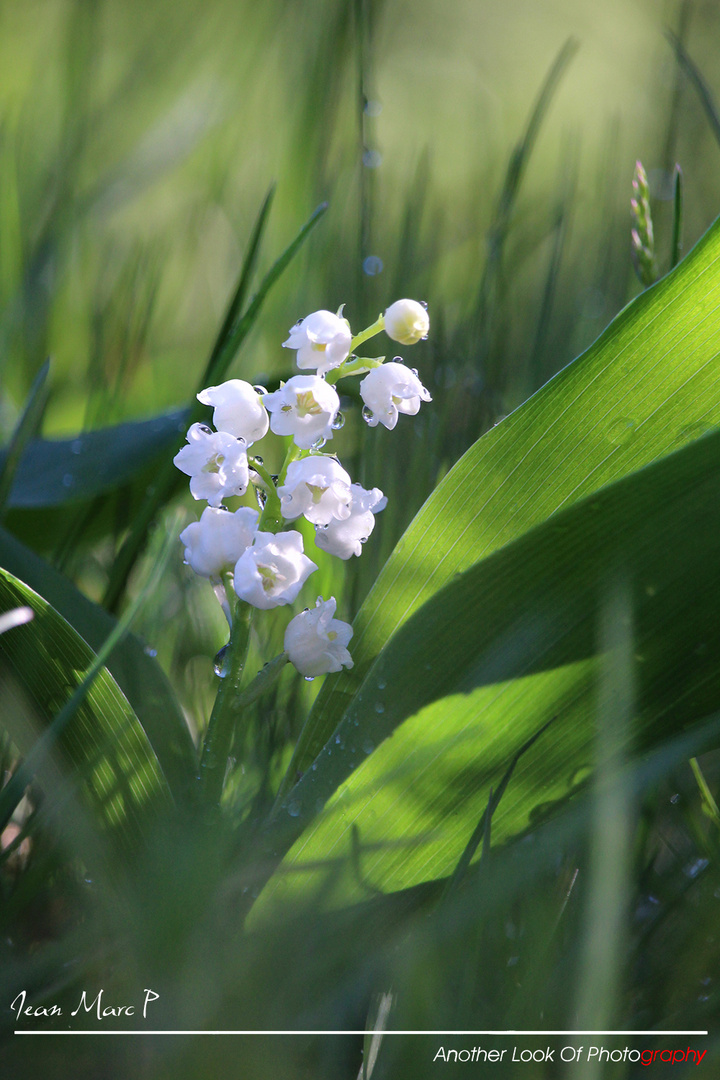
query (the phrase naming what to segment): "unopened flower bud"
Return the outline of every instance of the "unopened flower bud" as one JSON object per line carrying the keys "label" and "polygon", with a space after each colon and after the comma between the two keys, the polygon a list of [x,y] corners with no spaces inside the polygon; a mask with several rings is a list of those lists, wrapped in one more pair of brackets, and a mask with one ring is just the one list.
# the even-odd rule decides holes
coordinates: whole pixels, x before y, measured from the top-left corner
{"label": "unopened flower bud", "polygon": [[402,299],[395,302],[386,310],[384,318],[385,331],[391,339],[405,345],[411,345],[426,337],[429,331],[429,317],[426,308],[419,302],[408,299]]}
{"label": "unopened flower bud", "polygon": [[637,161],[633,183],[633,197],[631,201],[631,211],[633,222],[631,233],[631,240],[633,261],[638,278],[645,287],[654,283],[658,275],[655,253],[653,228],[649,200],[649,189],[647,177],[641,162]]}

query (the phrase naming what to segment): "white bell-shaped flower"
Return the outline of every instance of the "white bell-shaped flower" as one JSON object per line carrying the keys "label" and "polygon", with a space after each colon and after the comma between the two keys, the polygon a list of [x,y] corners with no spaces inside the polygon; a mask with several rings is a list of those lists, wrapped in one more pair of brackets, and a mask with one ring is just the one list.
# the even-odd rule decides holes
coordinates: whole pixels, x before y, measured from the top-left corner
{"label": "white bell-shaped flower", "polygon": [[223,573],[232,570],[242,554],[253,542],[257,529],[259,512],[248,507],[242,507],[231,513],[225,509],[207,506],[198,521],[190,523],[180,534],[180,540],[185,547],[184,560],[198,574],[217,582]]}
{"label": "white bell-shaped flower", "polygon": [[296,364],[302,369],[317,369],[318,374],[322,374],[340,365],[349,355],[352,336],[347,320],[327,310],[319,310],[299,321],[290,330],[288,340],[283,343],[284,347],[297,350]]}
{"label": "white bell-shaped flower", "polygon": [[333,425],[339,409],[339,398],[336,390],[320,376],[293,376],[276,391],[265,396],[263,401],[271,414],[270,425],[273,432],[279,435],[291,435],[299,448],[308,449],[316,443],[333,438]]}
{"label": "white bell-shaped flower", "polygon": [[218,430],[243,438],[248,446],[262,438],[268,431],[269,419],[261,398],[250,383],[237,379],[231,379],[217,386],[205,388],[197,396],[199,402],[214,407],[213,422]]}
{"label": "white bell-shaped flower", "polygon": [[320,596],[314,609],[309,609],[295,616],[289,623],[285,633],[284,646],[290,661],[300,673],[307,677],[313,677],[332,672],[340,671],[342,667],[350,668],[354,665],[347,647],[354,631],[349,624],[334,618],[336,603],[334,596],[325,602]]}
{"label": "white bell-shaped flower", "polygon": [[429,317],[426,308],[419,302],[408,299],[401,299],[392,304],[386,311],[384,318],[385,331],[391,339],[405,345],[411,345],[426,337],[429,331]]}
{"label": "white bell-shaped flower", "polygon": [[374,488],[368,491],[359,484],[353,484],[351,488],[352,500],[350,506],[350,515],[341,520],[332,519],[327,526],[321,526],[316,529],[315,542],[318,547],[330,554],[345,560],[361,554],[363,544],[373,531],[375,524],[374,515],[385,508],[387,500],[380,489]]}
{"label": "white bell-shaped flower", "polygon": [[364,415],[369,425],[374,428],[380,422],[390,431],[396,426],[399,412],[415,416],[419,410],[421,401],[432,401],[431,396],[422,384],[416,373],[400,362],[392,361],[373,369],[360,383],[360,393],[367,409]]}
{"label": "white bell-shaped flower", "polygon": [[234,574],[234,588],[239,597],[256,608],[267,609],[293,602],[307,577],[318,568],[303,552],[303,538],[297,530],[276,534],[258,531],[252,546],[246,549],[236,564]]}
{"label": "white bell-shaped flower", "polygon": [[287,520],[293,520],[303,515],[311,522],[317,525],[325,525],[334,519],[346,518],[350,515],[351,489],[352,482],[349,475],[336,459],[329,455],[314,455],[288,465],[285,483],[277,489],[281,500],[282,516]]}
{"label": "white bell-shaped flower", "polygon": [[225,497],[245,494],[249,480],[249,470],[245,442],[225,432],[213,432],[205,425],[198,423],[191,426],[187,434],[188,445],[183,447],[173,459],[175,466],[190,477],[190,491],[195,499],[206,499],[213,507],[219,507]]}

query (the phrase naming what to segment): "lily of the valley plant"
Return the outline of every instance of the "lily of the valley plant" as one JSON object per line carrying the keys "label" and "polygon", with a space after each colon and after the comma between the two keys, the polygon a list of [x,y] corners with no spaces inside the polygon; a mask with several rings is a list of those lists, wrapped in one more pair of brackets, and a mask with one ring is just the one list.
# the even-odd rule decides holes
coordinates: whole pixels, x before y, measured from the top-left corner
{"label": "lily of the valley plant", "polygon": [[[342,312],[317,311],[294,324],[283,346],[295,350],[298,368],[311,373],[293,376],[273,393],[236,378],[202,391],[197,398],[213,409],[214,430],[203,424],[193,424],[174,462],[189,478],[192,497],[209,503],[199,520],[188,525],[179,536],[185,548],[185,563],[212,583],[230,624],[230,642],[221,669],[224,678],[209,722],[200,770],[211,799],[219,797],[237,708],[253,694],[253,686],[241,688],[253,610],[292,605],[317,567],[293,523],[303,516],[315,527],[315,546],[344,560],[359,556],[387,499],[378,488],[367,490],[353,480],[335,455],[323,450],[343,423],[336,383],[344,377],[363,376],[358,390],[364,403],[363,416],[368,425],[395,428],[400,414],[416,415],[422,401],[432,400],[416,372],[405,366],[400,356],[393,359],[358,357],[355,352],[359,345],[384,330],[391,339],[408,346],[428,336],[429,320],[424,304],[404,298],[392,304],[371,326],[354,336]],[[353,632],[349,624],[335,618],[336,598],[316,598],[314,608],[307,608],[290,619],[285,633],[283,654],[256,677],[258,693],[288,660],[307,679],[353,666],[348,646]],[[254,446],[270,432],[288,441],[280,475],[270,476]],[[261,511],[245,505],[232,512],[223,505],[226,499],[253,491]]]}

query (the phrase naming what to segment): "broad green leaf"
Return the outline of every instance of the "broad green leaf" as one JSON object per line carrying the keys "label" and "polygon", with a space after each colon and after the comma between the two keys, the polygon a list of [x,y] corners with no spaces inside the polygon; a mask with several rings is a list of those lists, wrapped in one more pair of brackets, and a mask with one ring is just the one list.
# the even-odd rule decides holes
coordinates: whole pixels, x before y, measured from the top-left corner
{"label": "broad green leaf", "polygon": [[[101,670],[59,742],[59,751],[54,760],[58,784],[66,774],[75,777],[103,827],[130,848],[170,802],[171,794],[157,758],[135,714],[107,669]],[[0,698],[2,702],[2,724],[22,754],[27,754],[46,726],[67,702],[93,661],[94,654],[87,644],[44,599],[4,569],[0,573],[0,612],[25,604],[35,612],[35,619],[0,636]],[[52,801],[53,791],[47,789],[45,795]]]}
{"label": "broad green leaf", "polygon": [[[334,734],[278,811],[270,846],[280,854],[306,825],[282,869],[303,868],[302,879],[317,887],[307,867],[335,858],[347,861],[348,873],[338,881],[338,896],[354,898],[367,887],[396,890],[450,874],[511,758],[548,720],[553,722],[520,760],[493,820],[494,843],[521,834],[535,819],[579,790],[593,767],[593,738],[597,705],[597,625],[609,590],[620,584],[633,626],[634,722],[624,741],[623,752],[630,758],[659,746],[720,707],[720,432],[712,434],[566,509],[463,573],[434,596],[404,624],[384,650]],[[348,856],[354,830],[361,852],[353,865]],[[311,825],[314,816],[329,798],[325,812]]]}
{"label": "broad green leaf", "polygon": [[[197,764],[195,748],[185,720],[172,688],[161,667],[139,639],[128,633],[113,652],[107,664],[108,670],[129,702],[142,726],[175,798],[186,799],[194,786]],[[35,591],[57,611],[87,643],[93,651],[98,651],[117,623],[113,617],[78,591],[71,582],[7,532],[0,528],[0,565]]]}
{"label": "broad green leaf", "polygon": [[[469,449],[428,499],[397,546],[357,616],[352,647],[355,668],[326,682],[305,728],[286,779],[285,792],[296,773],[306,770],[335,728],[381,649],[410,615],[457,574],[568,505],[693,440],[720,423],[720,223],[716,223],[684,261],[667,277],[632,302],[613,322],[593,346]],[[401,425],[387,439],[402,439]]]}
{"label": "broad green leaf", "polygon": [[114,490],[130,482],[140,473],[149,469],[157,459],[172,450],[187,426],[187,414],[181,410],[147,420],[123,423],[115,426],[83,433],[75,438],[58,440],[38,439],[30,441],[17,467],[8,502],[9,508],[26,510],[56,507],[93,498]]}

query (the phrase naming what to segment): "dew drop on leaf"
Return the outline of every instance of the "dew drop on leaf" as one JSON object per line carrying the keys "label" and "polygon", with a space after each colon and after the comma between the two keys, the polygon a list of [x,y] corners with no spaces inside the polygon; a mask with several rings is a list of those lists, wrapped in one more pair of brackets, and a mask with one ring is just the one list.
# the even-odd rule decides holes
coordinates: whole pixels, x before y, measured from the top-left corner
{"label": "dew drop on leaf", "polygon": [[625,445],[633,439],[636,431],[636,424],[631,418],[625,417],[619,417],[612,421],[607,429],[607,436],[610,442],[617,446]]}

